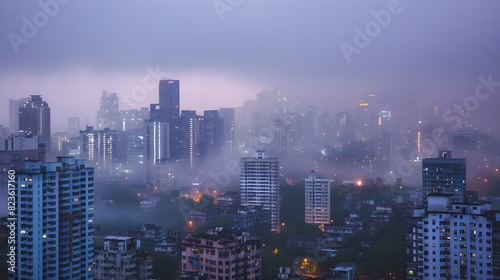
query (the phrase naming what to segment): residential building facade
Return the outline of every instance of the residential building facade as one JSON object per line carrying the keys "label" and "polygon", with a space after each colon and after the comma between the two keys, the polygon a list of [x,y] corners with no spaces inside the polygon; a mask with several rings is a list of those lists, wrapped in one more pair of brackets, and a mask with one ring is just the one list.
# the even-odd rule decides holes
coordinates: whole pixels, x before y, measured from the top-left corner
{"label": "residential building facade", "polygon": [[57,162],[26,161],[23,168],[16,173],[16,198],[17,234],[16,238],[17,270],[15,275],[10,275],[10,279],[93,279],[94,243],[94,169],[85,166],[85,162],[71,157],[58,157]]}
{"label": "residential building facade", "polygon": [[220,228],[210,229],[204,234],[191,234],[184,238],[181,245],[182,263],[182,274],[187,275],[198,272],[209,275],[210,279],[220,279],[229,280],[234,279],[257,280],[262,279],[261,260],[261,244],[259,240],[251,237],[248,234],[218,227]]}
{"label": "residential building facade", "polygon": [[271,230],[274,231],[279,232],[280,210],[280,196],[279,173],[279,163],[277,158],[270,158],[262,151],[257,151],[254,157],[242,158],[240,166],[240,186],[241,206],[260,206],[264,209],[271,210]]}
{"label": "residential building facade", "polygon": [[330,180],[325,178],[320,178],[314,170],[310,172],[309,178],[305,178],[305,223],[319,225],[323,229],[325,225],[330,223]]}

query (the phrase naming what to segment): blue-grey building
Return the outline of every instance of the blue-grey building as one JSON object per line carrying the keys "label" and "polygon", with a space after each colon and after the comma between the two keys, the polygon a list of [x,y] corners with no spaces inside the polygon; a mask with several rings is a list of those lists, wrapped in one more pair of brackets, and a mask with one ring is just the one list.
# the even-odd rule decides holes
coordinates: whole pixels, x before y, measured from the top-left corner
{"label": "blue-grey building", "polygon": [[428,204],[426,203],[428,194],[452,194],[452,202],[464,202],[464,200],[466,189],[466,159],[456,158],[452,158],[452,154],[451,151],[445,150],[440,150],[438,158],[428,158],[423,160],[422,167],[422,177],[424,205]]}
{"label": "blue-grey building", "polygon": [[57,162],[26,161],[23,168],[17,171],[15,183],[16,193],[16,205],[15,214],[17,218],[16,233],[16,266],[17,270],[9,275],[9,279],[93,279],[94,245],[94,169],[85,166],[85,162],[71,157],[58,157]]}

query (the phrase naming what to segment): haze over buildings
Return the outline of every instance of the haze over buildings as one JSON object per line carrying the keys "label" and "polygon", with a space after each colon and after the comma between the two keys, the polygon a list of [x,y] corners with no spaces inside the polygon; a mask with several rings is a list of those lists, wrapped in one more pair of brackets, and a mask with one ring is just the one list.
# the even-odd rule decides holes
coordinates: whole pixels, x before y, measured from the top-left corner
{"label": "haze over buildings", "polygon": [[[309,2],[295,0],[257,1],[152,1],[145,3],[126,0],[117,2],[44,0],[0,3],[0,87],[0,206],[16,195],[18,224],[15,234],[20,278],[106,279],[120,277],[175,279],[235,278],[261,280],[332,275],[334,271],[375,279],[498,278],[498,214],[496,205],[500,199],[500,95],[500,31],[499,2],[490,0],[479,2],[384,1],[340,2],[325,0]],[[0,244],[13,233],[4,231],[9,220],[1,219]],[[14,195],[3,190],[11,183],[19,189]],[[10,215],[5,206],[0,213]]]}
{"label": "haze over buildings", "polygon": [[[415,94],[417,103],[433,105],[437,102],[448,109],[451,103],[461,103],[464,97],[473,93],[479,75],[497,74],[497,65],[500,58],[497,50],[499,25],[495,12],[500,4],[488,0],[479,5],[466,1],[453,2],[454,9],[449,9],[449,4],[429,2],[400,2],[401,12],[392,16],[390,23],[357,54],[353,54],[351,64],[347,62],[339,46],[342,41],[354,45],[355,27],[364,30],[367,23],[374,19],[370,12],[387,9],[388,1],[338,3],[329,1],[320,1],[313,5],[299,1],[258,2],[238,5],[221,20],[212,2],[196,3],[176,0],[167,2],[155,1],[147,5],[125,0],[117,10],[115,3],[99,3],[100,11],[95,10],[96,1],[74,2],[59,6],[59,12],[25,44],[20,44],[17,54],[7,36],[0,42],[1,66],[1,89],[5,97],[14,99],[32,94],[41,94],[57,113],[54,117],[54,132],[65,128],[65,118],[76,113],[91,119],[91,125],[98,127],[94,119],[98,104],[94,101],[104,89],[122,96],[122,106],[132,108],[147,107],[156,97],[156,81],[165,78],[182,79],[184,96],[180,101],[188,108],[201,111],[223,107],[237,107],[263,89],[279,89],[302,104],[337,110],[352,104],[360,94],[375,92],[386,101],[398,101],[411,94]],[[37,2],[0,4],[1,34],[15,33],[22,36],[23,16],[31,20],[34,13],[41,9]],[[141,24],[131,20],[132,16],[141,18]],[[0,118],[6,120],[8,114],[4,110]],[[324,100],[320,105],[313,100]],[[485,102],[481,108],[490,107]]]}

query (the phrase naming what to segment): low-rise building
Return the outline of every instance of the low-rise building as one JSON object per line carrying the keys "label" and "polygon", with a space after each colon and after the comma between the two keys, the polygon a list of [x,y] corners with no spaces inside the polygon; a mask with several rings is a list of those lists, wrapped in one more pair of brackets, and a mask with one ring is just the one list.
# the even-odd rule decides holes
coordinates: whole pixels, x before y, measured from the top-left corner
{"label": "low-rise building", "polygon": [[240,231],[219,227],[214,229],[210,229],[204,234],[190,234],[183,239],[181,247],[182,261],[182,275],[189,275],[195,273],[202,273],[205,275],[209,275],[210,279],[237,279],[258,280],[262,279],[261,260],[261,245],[260,240],[251,237],[247,234]]}
{"label": "low-rise building", "polygon": [[333,270],[333,280],[354,280],[355,274],[355,264],[353,263],[339,263]]}
{"label": "low-rise building", "polygon": [[107,236],[105,239],[103,248],[95,250],[95,272],[94,279],[99,280],[124,279],[150,279],[153,275],[153,259],[148,253],[140,250],[140,240],[132,237],[116,236]]}
{"label": "low-rise building", "polygon": [[230,215],[232,218],[234,227],[239,228],[243,231],[248,233],[253,236],[260,236],[271,231],[271,213],[269,210],[263,209],[260,207],[248,207],[250,208],[241,209],[235,214]]}

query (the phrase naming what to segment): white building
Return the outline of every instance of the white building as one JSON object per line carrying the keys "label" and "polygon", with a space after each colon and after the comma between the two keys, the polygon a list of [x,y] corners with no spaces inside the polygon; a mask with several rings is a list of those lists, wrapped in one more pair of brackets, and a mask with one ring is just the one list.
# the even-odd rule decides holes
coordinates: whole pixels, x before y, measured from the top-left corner
{"label": "white building", "polygon": [[498,273],[495,269],[494,259],[499,259],[493,245],[498,243],[498,230],[494,229],[500,220],[500,215],[491,211],[490,204],[462,203],[452,203],[453,196],[449,195],[428,195],[428,208],[416,208],[412,217],[406,221],[407,229],[406,233],[407,249],[407,279],[498,279]]}
{"label": "white building", "polygon": [[162,162],[167,162],[170,158],[170,127],[169,123],[160,121],[153,119],[144,121],[144,157],[143,157],[146,170],[144,177],[144,183],[149,184],[155,184],[155,166]]}
{"label": "white building", "polygon": [[94,219],[94,169],[85,167],[85,162],[71,157],[58,157],[57,162],[26,161],[23,169],[16,173],[17,178],[16,183],[17,194],[16,198],[17,234],[16,238],[17,270],[15,275],[9,275],[9,279],[93,279],[94,243],[93,245],[94,231],[93,227]]}
{"label": "white building", "polygon": [[100,130],[96,130],[91,126],[87,126],[85,130],[80,130],[80,155],[86,160],[89,165],[95,166],[98,177],[105,177],[116,173],[117,146],[118,140],[118,136],[115,130],[111,130],[107,128]]}
{"label": "white building", "polygon": [[330,180],[325,178],[319,178],[316,171],[311,171],[309,177],[305,179],[305,223],[320,225],[323,230],[325,224],[330,224]]}
{"label": "white building", "polygon": [[249,157],[241,159],[240,170],[240,186],[241,206],[262,206],[263,209],[270,210],[271,214],[271,230],[279,232],[279,214],[280,208],[279,179],[279,163],[277,158],[268,158],[263,151],[257,151],[254,158]]}

